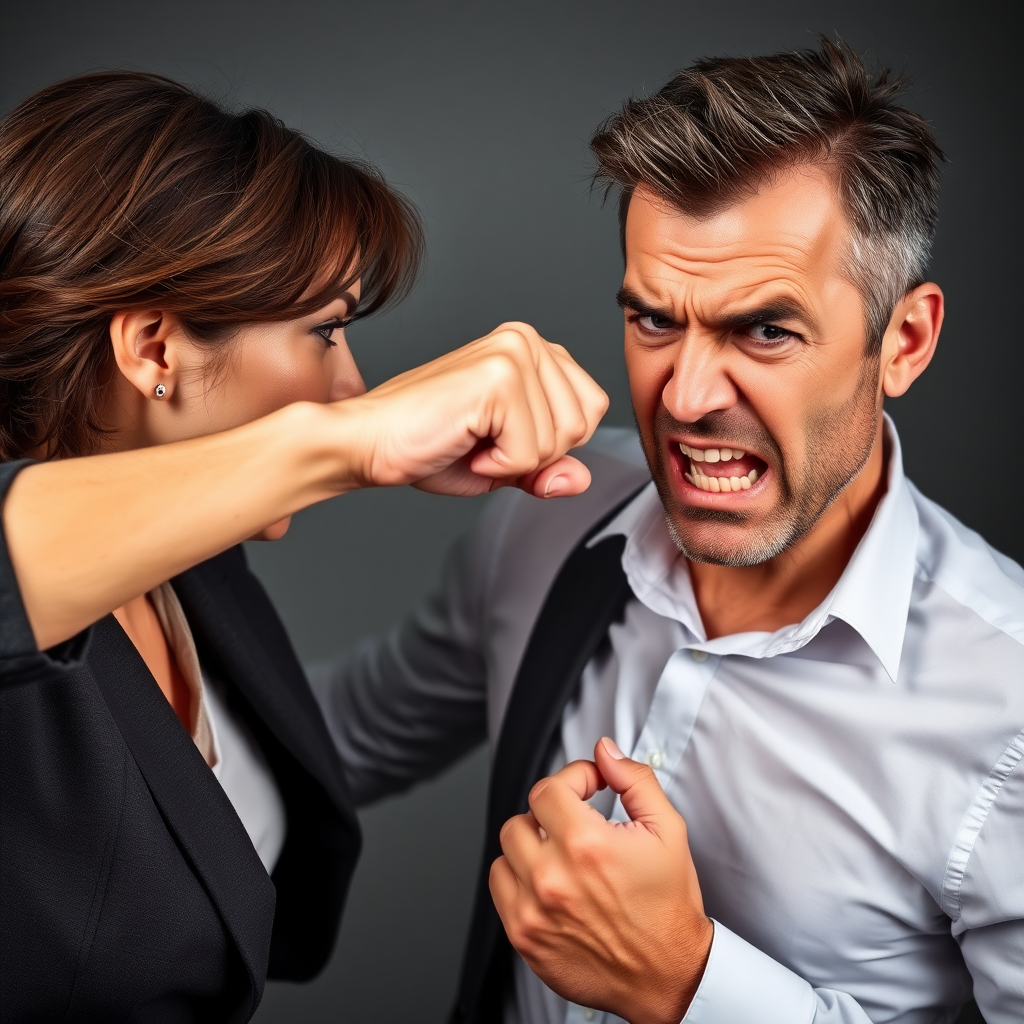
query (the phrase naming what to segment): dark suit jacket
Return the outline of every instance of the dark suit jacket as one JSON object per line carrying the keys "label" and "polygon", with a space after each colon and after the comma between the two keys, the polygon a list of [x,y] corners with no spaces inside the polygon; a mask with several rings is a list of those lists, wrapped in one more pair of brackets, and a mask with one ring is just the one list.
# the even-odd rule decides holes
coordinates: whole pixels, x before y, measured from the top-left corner
{"label": "dark suit jacket", "polygon": [[[360,841],[340,762],[288,638],[266,595],[237,547],[171,580],[194,634],[204,670],[224,680],[233,710],[248,721],[271,765],[287,808],[287,839],[270,879],[236,813],[134,647],[111,615],[69,641],[41,654],[35,647],[5,547],[0,541],[0,1020],[13,1021],[191,1022],[248,1020],[259,1003],[267,975],[301,981],[317,974],[330,954]],[[0,501],[20,465],[0,465]]]}

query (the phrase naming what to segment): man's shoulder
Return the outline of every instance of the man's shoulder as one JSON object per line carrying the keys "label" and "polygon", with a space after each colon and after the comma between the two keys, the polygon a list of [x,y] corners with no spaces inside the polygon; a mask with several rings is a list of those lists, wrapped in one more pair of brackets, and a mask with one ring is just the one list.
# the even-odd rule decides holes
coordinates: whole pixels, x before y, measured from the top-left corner
{"label": "man's shoulder", "polygon": [[941,506],[910,485],[920,524],[915,570],[919,582],[939,589],[967,612],[971,612],[993,628],[1005,634],[1024,647],[1024,568],[988,544],[980,534],[966,526]]}
{"label": "man's shoulder", "polygon": [[587,491],[572,497],[542,501],[512,488],[497,494],[486,518],[488,533],[504,552],[514,557],[523,557],[528,550],[549,563],[555,559],[559,565],[580,539],[613,509],[650,481],[650,474],[635,432],[625,428],[601,427],[587,446],[572,453],[590,468],[592,482]]}
{"label": "man's shoulder", "polygon": [[477,594],[494,612],[531,621],[564,561],[581,539],[610,512],[650,481],[650,475],[634,433],[621,428],[600,428],[588,446],[573,453],[590,468],[593,480],[587,491],[577,496],[542,500],[510,487],[492,496],[488,508],[465,545],[460,550],[458,565],[463,576],[478,580]]}

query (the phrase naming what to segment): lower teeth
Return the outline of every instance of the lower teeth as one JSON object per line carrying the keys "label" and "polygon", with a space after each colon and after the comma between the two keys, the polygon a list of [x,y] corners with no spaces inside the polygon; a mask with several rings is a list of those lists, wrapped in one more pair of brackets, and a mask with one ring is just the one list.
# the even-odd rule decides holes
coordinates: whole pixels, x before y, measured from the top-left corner
{"label": "lower teeth", "polygon": [[710,477],[699,472],[694,468],[691,472],[684,475],[689,482],[700,489],[713,492],[732,492],[749,489],[759,477],[757,470],[751,470],[746,476],[736,477]]}

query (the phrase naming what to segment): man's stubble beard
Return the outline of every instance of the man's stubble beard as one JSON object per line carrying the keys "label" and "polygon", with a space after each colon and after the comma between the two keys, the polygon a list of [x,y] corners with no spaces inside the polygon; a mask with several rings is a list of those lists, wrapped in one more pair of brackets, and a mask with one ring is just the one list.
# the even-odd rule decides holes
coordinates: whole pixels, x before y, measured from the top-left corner
{"label": "man's stubble beard", "polygon": [[[777,443],[762,426],[757,432],[760,451],[774,455],[773,469],[782,495],[767,517],[750,529],[749,540],[741,548],[706,542],[700,545],[686,536],[686,523],[718,523],[736,526],[748,521],[747,513],[685,506],[676,497],[669,480],[666,449],[659,423],[677,431],[681,426],[664,411],[654,425],[654,453],[644,451],[664,509],[667,528],[676,547],[690,561],[732,567],[743,567],[761,564],[775,558],[808,534],[835,500],[864,467],[872,451],[877,429],[877,386],[881,359],[866,357],[854,395],[836,407],[818,411],[809,418],[806,429],[806,450],[815,454],[806,459],[800,481],[793,480]],[[687,427],[687,434],[721,435],[729,414],[712,414]],[[738,441],[753,439],[748,428],[746,438],[734,438]]]}

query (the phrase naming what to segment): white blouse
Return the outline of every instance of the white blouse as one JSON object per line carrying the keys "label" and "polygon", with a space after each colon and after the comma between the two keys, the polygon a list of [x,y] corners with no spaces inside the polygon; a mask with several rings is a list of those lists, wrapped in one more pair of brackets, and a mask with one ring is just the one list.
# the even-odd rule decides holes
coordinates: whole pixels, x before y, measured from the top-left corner
{"label": "white blouse", "polygon": [[268,874],[272,873],[284,844],[287,830],[287,821],[284,801],[266,757],[248,726],[230,709],[224,684],[208,677],[201,670],[192,634],[178,599],[169,583],[165,583],[148,594],[191,694],[190,734],[232,804]]}

